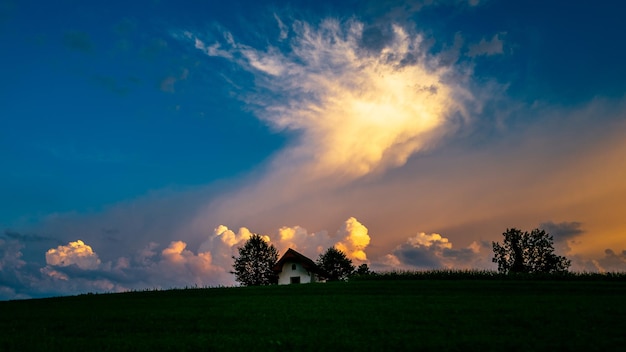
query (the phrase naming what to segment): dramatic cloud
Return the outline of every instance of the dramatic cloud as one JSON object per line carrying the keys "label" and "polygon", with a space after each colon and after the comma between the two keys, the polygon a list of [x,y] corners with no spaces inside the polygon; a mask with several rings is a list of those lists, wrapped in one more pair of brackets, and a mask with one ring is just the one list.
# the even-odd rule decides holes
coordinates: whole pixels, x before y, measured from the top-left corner
{"label": "dramatic cloud", "polygon": [[252,234],[248,229],[244,227],[240,228],[237,234],[223,225],[219,225],[214,231],[216,237],[223,243],[230,247],[232,247],[243,242],[244,242],[250,238]]}
{"label": "dramatic cloud", "polygon": [[[275,246],[282,254],[289,248],[292,248],[314,259],[329,247],[335,247],[345,252],[348,257],[358,263],[367,261],[366,249],[370,241],[367,228],[354,217],[350,217],[334,235],[325,230],[309,233],[305,228],[298,226],[289,227],[285,226],[279,228],[276,234],[262,235],[264,239]],[[212,235],[200,245],[200,251],[210,251],[215,259],[215,263],[229,270],[232,265],[232,256],[237,255],[237,248],[243,246],[244,242],[253,234],[248,228],[243,227],[236,233],[221,224],[214,230]]]}
{"label": "dramatic cloud", "polygon": [[[94,249],[80,239],[48,250],[45,254],[45,265],[25,261],[21,252],[25,245],[16,239],[0,239],[0,299],[23,298],[85,292],[120,292],[135,289],[155,288],[164,289],[175,287],[230,285],[236,285],[234,277],[231,273],[233,262],[232,256],[238,255],[238,250],[254,233],[244,226],[235,232],[220,224],[199,246],[197,251],[190,249],[186,241],[174,240],[164,247],[155,242],[150,242],[135,252],[106,261],[102,261]],[[283,253],[289,248],[294,248],[315,260],[327,248],[335,246],[345,251],[349,258],[358,263],[367,262],[366,250],[370,240],[367,228],[354,217],[350,217],[342,224],[341,228],[332,234],[325,230],[310,234],[300,226],[278,228],[277,232],[261,236]]]}
{"label": "dramatic cloud", "polygon": [[[369,27],[354,19],[343,21],[325,19],[316,24],[299,21],[281,21],[289,30],[283,42],[259,48],[238,42],[230,32],[222,31],[216,41],[191,32],[184,32],[180,37],[214,60],[226,60],[234,65],[236,71],[226,74],[235,94],[242,99],[258,118],[291,137],[290,142],[270,160],[264,170],[256,173],[238,190],[212,200],[182,232],[207,233],[219,223],[245,223],[266,231],[280,223],[289,222],[312,226],[320,226],[317,222],[302,222],[299,218],[311,214],[326,219],[321,226],[328,227],[333,222],[351,215],[343,200],[321,202],[321,198],[335,196],[342,187],[348,187],[354,181],[378,177],[407,163],[411,156],[434,147],[473,121],[473,115],[481,111],[486,89],[474,85],[469,67],[451,65],[449,61],[428,51],[424,36],[409,26],[392,24]],[[354,238],[339,244],[356,259],[365,262],[367,257],[360,253],[363,239]],[[254,89],[241,91],[235,82],[242,77],[241,71],[253,76]],[[313,212],[299,209],[308,200],[321,203]]]}
{"label": "dramatic cloud", "polygon": [[63,246],[59,246],[55,249],[50,249],[45,253],[47,265],[63,267],[66,266],[75,265],[79,268],[85,270],[94,270],[99,268],[101,262],[98,256],[89,245],[87,245],[81,240],[76,240],[78,241],[68,243],[68,245]]}
{"label": "dramatic cloud", "polygon": [[[273,28],[264,34],[262,22],[254,33],[243,27],[241,36],[220,28],[208,33],[191,28],[175,37],[193,52],[173,68],[159,71],[152,79],[163,92],[178,93],[169,97],[212,104],[201,95],[183,95],[189,68],[200,79],[212,74],[206,84],[244,103],[240,110],[254,115],[284,138],[283,148],[252,169],[236,169],[240,176],[224,182],[190,188],[157,191],[92,212],[52,213],[16,232],[6,232],[0,240],[0,296],[8,298],[136,289],[235,284],[231,258],[255,230],[281,251],[291,247],[313,259],[332,245],[344,251],[356,264],[367,263],[375,270],[451,268],[493,268],[490,245],[508,226],[530,229],[538,225],[554,235],[556,250],[572,258],[577,270],[620,270],[624,267],[623,234],[626,192],[626,99],[617,97],[558,106],[524,95],[545,82],[531,73],[535,65],[514,54],[492,58],[521,43],[513,43],[521,34],[470,33],[456,28],[442,36],[438,29],[416,30],[410,20],[415,12],[440,1],[399,2],[371,5],[381,10],[396,9],[364,23],[351,16],[346,20],[327,18],[312,23],[273,16],[268,19]],[[206,151],[231,158],[230,148],[256,148],[256,141],[241,138],[232,114],[206,116],[208,139],[220,132],[219,148]],[[70,32],[64,37],[66,46],[82,52],[93,52],[92,38],[80,32]],[[125,93],[125,81],[109,79],[94,71],[93,79],[110,90]],[[82,160],[116,161],[120,158],[90,157],[67,152],[52,155],[65,161]],[[526,68],[521,79],[506,81],[515,75],[487,76],[518,64]],[[198,176],[212,182],[211,172],[224,166],[218,163],[204,167]],[[444,3],[462,5],[462,12],[479,0],[455,0]],[[545,222],[545,219],[573,219],[577,222]],[[215,90],[193,89],[200,94],[212,94]],[[520,100],[506,97],[509,87]],[[474,44],[464,43],[464,38],[476,38]],[[417,228],[426,231],[407,238]]]}
{"label": "dramatic cloud", "polygon": [[468,73],[445,66],[439,66],[437,57],[430,56],[422,46],[423,36],[396,25],[391,25],[386,36],[378,40],[376,46],[369,45],[368,50],[362,48],[364,29],[363,23],[353,20],[342,22],[328,18],[316,26],[300,21],[293,21],[288,51],[272,45],[262,50],[238,42],[226,31],[223,40],[208,44],[192,33],[185,34],[194,41],[195,47],[209,55],[228,59],[254,75],[260,93],[246,95],[245,100],[255,111],[258,117],[280,130],[298,132],[298,143],[281,154],[278,161],[282,165],[299,165],[300,174],[307,177],[343,176],[351,179],[391,167],[403,165],[412,154],[431,146],[469,117],[468,105],[475,99],[468,89]]}
{"label": "dramatic cloud", "polygon": [[52,290],[59,293],[76,292],[120,292],[132,289],[153,288],[166,288],[192,286],[200,287],[231,283],[227,270],[219,266],[214,265],[211,252],[200,252],[195,253],[187,248],[187,244],[183,241],[173,241],[166,247],[159,251],[159,245],[153,242],[136,252],[131,258],[119,257],[115,261],[102,263],[92,249],[81,241],[76,241],[64,246],[49,250],[46,256],[47,265],[39,270],[43,277],[36,278],[41,290]]}
{"label": "dramatic cloud", "polygon": [[293,248],[305,254],[313,256],[317,256],[330,247],[335,247],[345,253],[347,257],[357,264],[368,262],[366,250],[370,242],[370,237],[368,233],[368,229],[355,218],[351,217],[344,222],[340,229],[332,236],[326,230],[308,234],[307,230],[299,226],[291,227],[283,227],[278,230],[278,240],[272,241],[282,252],[289,248]]}
{"label": "dramatic cloud", "polygon": [[[375,233],[367,259],[378,259],[392,252],[404,238],[406,231],[416,226],[440,233],[462,245],[461,249],[443,248],[442,242],[430,247],[405,244],[403,249],[414,251],[429,249],[422,257],[407,252],[403,259],[413,263],[443,266],[471,262],[476,251],[468,246],[474,241],[493,240],[507,227],[531,228],[547,216],[556,218],[571,216],[585,223],[586,230],[616,224],[618,209],[614,205],[604,213],[612,220],[598,224],[579,211],[572,213],[571,205],[603,197],[605,204],[616,204],[617,194],[624,191],[618,180],[624,169],[618,161],[624,154],[623,124],[615,123],[610,130],[593,123],[594,116],[602,115],[609,121],[621,121],[625,110],[623,104],[599,100],[578,108],[557,108],[538,104],[529,106],[509,101],[491,102],[489,117],[478,124],[494,124],[485,130],[463,129],[463,133],[451,134],[478,117],[488,89],[472,83],[472,72],[464,69],[461,62],[447,58],[444,53],[434,56],[423,50],[424,37],[406,26],[367,26],[353,20],[343,22],[327,19],[316,25],[294,21],[284,43],[259,49],[239,42],[228,32],[222,32],[219,40],[207,40],[188,32],[185,37],[206,55],[230,62],[254,77],[255,90],[240,95],[258,117],[280,130],[295,131],[289,144],[270,161],[265,169],[255,172],[239,190],[217,198],[200,211],[184,232],[205,233],[216,226],[216,222],[241,223],[266,231],[283,222],[297,223],[304,227],[325,226],[354,213]],[[500,33],[472,48],[472,54],[490,55],[501,51],[503,37]],[[487,144],[475,143],[485,134],[496,134]],[[450,141],[451,145],[418,153],[443,141]],[[298,236],[302,228],[283,232],[285,236]],[[591,186],[598,177],[606,180],[601,187]],[[460,36],[453,46],[462,48]],[[559,244],[574,245],[571,239]],[[602,191],[598,188],[613,189],[617,192]],[[605,155],[600,163],[597,155]],[[503,111],[500,103],[508,104]]]}
{"label": "dramatic cloud", "polygon": [[[203,253],[209,253],[212,255],[212,259],[215,265],[220,267],[226,273],[232,270],[232,265],[233,263],[232,256],[238,255],[237,252],[237,248],[242,246],[253,234],[249,229],[242,227],[236,233],[224,225],[220,225],[214,229],[212,234],[200,244],[198,252]],[[232,277],[224,283],[234,284],[234,279]],[[265,240],[269,239],[265,236],[264,235]]]}
{"label": "dramatic cloud", "polygon": [[310,233],[304,228],[299,226],[290,227],[284,226],[279,229],[277,238],[274,242],[283,253],[286,249],[291,248],[305,254],[312,255],[321,253],[328,247],[333,245],[332,240],[329,236],[327,231],[323,231]]}
{"label": "dramatic cloud", "polygon": [[187,285],[193,284],[202,286],[208,284],[215,279],[214,273],[222,269],[212,266],[212,256],[210,252],[202,252],[195,254],[191,251],[186,249],[187,245],[184,241],[174,241],[166,248],[161,253],[161,262],[157,265],[166,278],[173,279],[177,279],[178,282],[182,281]]}
{"label": "dramatic cloud", "polygon": [[345,223],[342,229],[337,231],[337,236],[344,239],[336,243],[336,248],[346,253],[348,257],[358,262],[357,264],[367,261],[367,256],[365,252],[366,247],[370,244],[370,238],[368,234],[368,229],[355,218],[351,216]]}

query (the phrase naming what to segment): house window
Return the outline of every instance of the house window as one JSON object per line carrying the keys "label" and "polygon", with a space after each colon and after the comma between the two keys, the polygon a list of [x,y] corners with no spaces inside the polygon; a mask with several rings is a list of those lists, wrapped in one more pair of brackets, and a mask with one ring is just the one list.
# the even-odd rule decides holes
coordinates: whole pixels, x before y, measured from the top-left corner
{"label": "house window", "polygon": [[296,264],[292,264],[292,270],[296,270],[297,267]]}
{"label": "house window", "polygon": [[300,284],[300,277],[298,276],[296,277],[290,277],[290,283],[293,284]]}

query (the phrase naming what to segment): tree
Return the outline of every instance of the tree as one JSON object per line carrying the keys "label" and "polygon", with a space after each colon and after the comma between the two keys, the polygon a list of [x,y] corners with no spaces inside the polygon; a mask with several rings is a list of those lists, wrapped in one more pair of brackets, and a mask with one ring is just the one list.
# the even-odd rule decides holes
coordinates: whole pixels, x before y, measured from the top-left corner
{"label": "tree", "polygon": [[339,250],[334,247],[330,247],[323,253],[319,257],[316,264],[329,275],[327,280],[334,281],[345,280],[355,269],[351,260],[347,257],[345,253]]}
{"label": "tree", "polygon": [[492,261],[498,264],[498,271],[502,273],[555,273],[566,272],[571,264],[571,261],[564,257],[554,254],[553,237],[543,230],[535,229],[530,232],[520,230],[515,228],[505,230],[507,231],[503,233],[504,238],[503,243],[493,242],[494,257]]}
{"label": "tree", "polygon": [[355,271],[354,270],[354,275],[366,276],[367,275],[372,275],[375,273],[370,270],[368,265],[365,263],[360,265],[359,265]]}
{"label": "tree", "polygon": [[235,275],[237,281],[245,286],[251,286],[268,285],[277,282],[275,273],[273,271],[273,267],[276,263],[278,259],[278,251],[273,245],[269,244],[258,234],[253,234],[245,243],[243,247],[238,247],[239,257],[233,256],[234,262],[234,271],[230,273]]}

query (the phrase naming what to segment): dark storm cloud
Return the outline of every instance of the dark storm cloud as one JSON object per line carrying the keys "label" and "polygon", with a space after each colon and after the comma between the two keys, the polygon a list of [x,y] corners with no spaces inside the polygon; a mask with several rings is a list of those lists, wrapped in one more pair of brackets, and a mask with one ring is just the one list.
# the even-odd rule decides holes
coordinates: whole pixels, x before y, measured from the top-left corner
{"label": "dark storm cloud", "polygon": [[470,264],[476,261],[477,255],[475,251],[470,248],[453,249],[445,248],[442,251],[442,257],[453,259],[455,263],[459,266]]}
{"label": "dark storm cloud", "polygon": [[562,254],[568,254],[571,250],[570,245],[574,243],[576,238],[586,232],[581,228],[582,224],[581,222],[565,222],[555,223],[550,221],[539,224],[539,228],[545,230],[549,234],[553,236],[555,250]]}
{"label": "dark storm cloud", "polygon": [[414,247],[409,244],[403,244],[396,249],[393,253],[400,261],[400,262],[414,267],[428,269],[434,269],[441,268],[440,258],[437,255],[433,247]]}
{"label": "dark storm cloud", "polygon": [[396,247],[392,253],[386,257],[388,264],[410,269],[439,269],[444,268],[467,269],[486,268],[491,266],[490,261],[487,261],[487,254],[491,249],[491,244],[485,241],[474,241],[469,246],[462,248],[454,248],[452,243],[447,238],[435,233],[427,234],[422,232],[411,237],[404,243]]}
{"label": "dark storm cloud", "polygon": [[553,236],[555,241],[564,241],[569,240],[582,234],[585,232],[581,227],[583,225],[579,222],[567,222],[555,223],[550,221],[540,224],[540,228],[545,230],[545,231]]}

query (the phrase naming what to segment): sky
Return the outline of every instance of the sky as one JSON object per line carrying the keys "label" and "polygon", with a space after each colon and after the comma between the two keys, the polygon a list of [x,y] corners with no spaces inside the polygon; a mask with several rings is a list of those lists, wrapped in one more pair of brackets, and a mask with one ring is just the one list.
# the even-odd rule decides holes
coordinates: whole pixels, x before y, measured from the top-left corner
{"label": "sky", "polygon": [[253,232],[266,236],[282,255],[290,247],[314,259],[331,245],[343,250],[357,264],[367,263],[373,270],[495,269],[491,245],[509,228],[544,229],[553,236],[556,252],[572,260],[571,271],[626,271],[626,48],[623,44],[625,4],[620,1],[555,1],[441,0],[397,1],[242,1],[112,1],[108,2],[0,0],[0,73],[0,300],[99,292],[235,285],[231,258]]}

